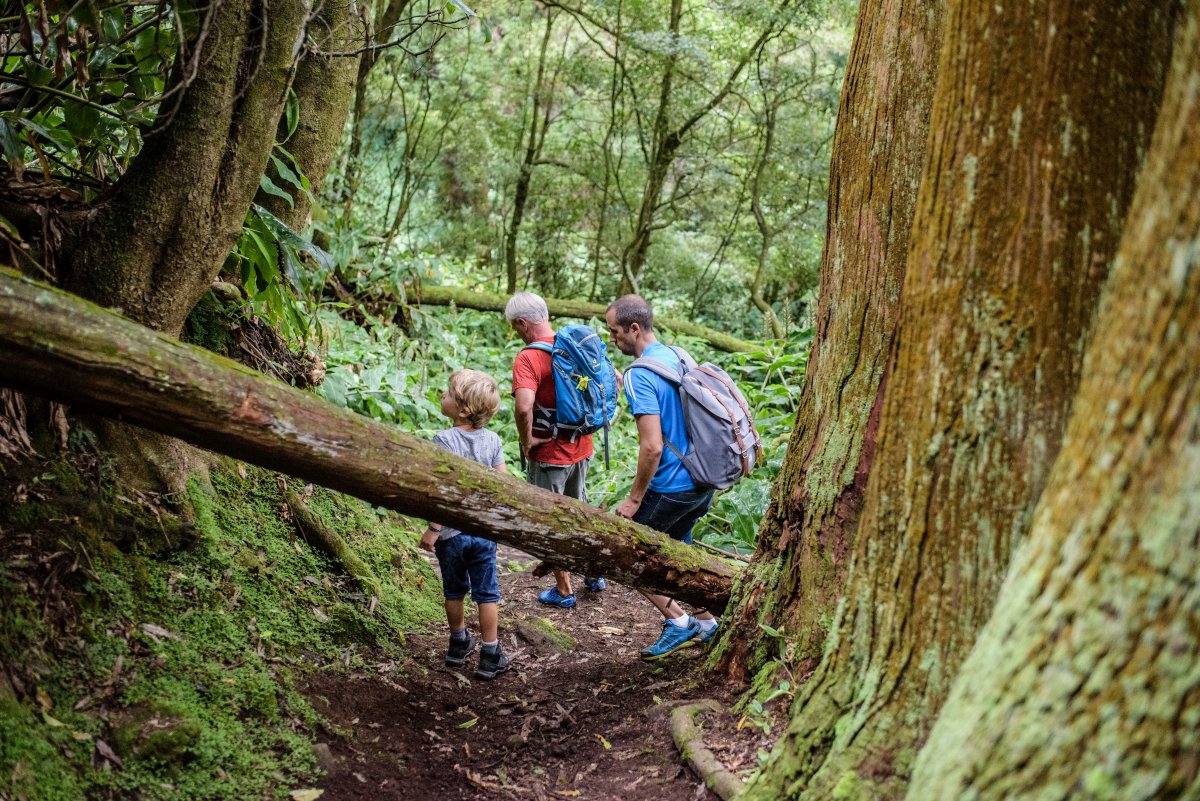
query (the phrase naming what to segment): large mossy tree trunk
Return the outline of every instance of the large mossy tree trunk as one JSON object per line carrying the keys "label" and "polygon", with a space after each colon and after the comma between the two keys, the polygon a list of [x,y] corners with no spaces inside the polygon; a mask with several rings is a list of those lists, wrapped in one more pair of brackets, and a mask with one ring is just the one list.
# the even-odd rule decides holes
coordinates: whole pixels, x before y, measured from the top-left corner
{"label": "large mossy tree trunk", "polygon": [[1101,799],[1200,798],[1196,758],[1200,743],[1200,590],[1200,312],[1200,103],[1200,4],[1192,3],[1180,30],[1164,103],[1088,354],[1068,433],[1025,544],[1019,549],[993,614],[957,679],[917,765],[909,799]]}
{"label": "large mossy tree trunk", "polygon": [[155,332],[63,292],[0,270],[0,384],[73,404],[364,499],[371,503],[481,534],[582,574],[599,575],[719,611],[727,603],[734,567],[657,532],[450,453],[426,441],[348,411],[202,349]]}
{"label": "large mossy tree trunk", "polygon": [[1174,2],[1149,0],[1116,6],[1030,6],[960,0],[950,5],[929,132],[929,144],[904,280],[902,309],[881,415],[877,456],[868,484],[846,590],[823,661],[796,701],[791,724],[748,793],[749,798],[826,798],[851,786],[876,799],[899,797],[953,678],[992,609],[1012,551],[1021,542],[1058,449],[1078,380],[1101,282],[1113,255],[1162,89]]}
{"label": "large mossy tree trunk", "polygon": [[[280,124],[279,138],[311,185],[311,193],[316,194],[332,162],[349,113],[362,56],[358,52],[366,40],[362,23],[353,0],[323,0],[307,26],[305,49],[297,67],[291,87],[295,95],[298,117],[296,128],[288,139],[286,114]],[[306,227],[311,206],[310,195],[291,187],[270,163],[268,173],[276,184],[293,196],[291,201],[260,191],[255,201],[297,232]]]}
{"label": "large mossy tree trunk", "polygon": [[109,192],[77,216],[64,245],[62,285],[70,291],[165,333],[178,336],[190,311],[208,289],[236,240],[265,168],[296,65],[308,12],[307,3],[264,4],[256,0],[224,0],[182,12],[191,43],[177,63],[154,129],[130,167]]}
{"label": "large mossy tree trunk", "polygon": [[821,620],[830,616],[844,582],[873,456],[887,361],[899,311],[901,283],[927,137],[945,4],[926,6],[868,0],[860,8],[839,108],[831,158],[828,212],[813,349],[785,464],[775,485],[773,501],[761,526],[754,560],[740,580],[736,605],[721,643],[720,667],[740,684],[769,661],[775,640],[766,637],[759,622],[785,631],[795,644],[794,655],[801,659],[818,655],[825,632]]}

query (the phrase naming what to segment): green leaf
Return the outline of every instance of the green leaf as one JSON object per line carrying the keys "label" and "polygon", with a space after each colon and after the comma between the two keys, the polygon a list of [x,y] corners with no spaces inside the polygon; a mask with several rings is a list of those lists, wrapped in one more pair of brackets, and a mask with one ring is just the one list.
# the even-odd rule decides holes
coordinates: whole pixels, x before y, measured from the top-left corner
{"label": "green leaf", "polygon": [[64,124],[67,130],[79,140],[90,140],[95,132],[101,116],[98,110],[88,105],[73,101],[66,101],[63,106]]}
{"label": "green leaf", "polygon": [[298,97],[294,89],[289,87],[287,99],[285,106],[286,135],[283,141],[286,142],[291,138],[298,126],[300,110]]}
{"label": "green leaf", "polygon": [[467,729],[472,727],[478,723],[479,718],[472,718],[458,725],[458,728],[463,729]]}
{"label": "green leaf", "polygon": [[24,147],[14,126],[6,117],[0,116],[0,148],[10,163],[20,163],[24,161]]}
{"label": "green leaf", "polygon": [[284,161],[276,156],[272,155],[271,160],[275,167],[280,178],[288,182],[294,187],[303,191],[305,188],[302,181],[290,167],[288,167]]}
{"label": "green leaf", "polygon": [[770,636],[776,638],[782,638],[785,636],[783,632],[768,625],[760,622],[759,627]]}
{"label": "green leaf", "polygon": [[291,195],[276,185],[265,173],[260,180],[260,189],[270,195],[276,196],[285,199],[290,206],[294,208],[294,202]]}

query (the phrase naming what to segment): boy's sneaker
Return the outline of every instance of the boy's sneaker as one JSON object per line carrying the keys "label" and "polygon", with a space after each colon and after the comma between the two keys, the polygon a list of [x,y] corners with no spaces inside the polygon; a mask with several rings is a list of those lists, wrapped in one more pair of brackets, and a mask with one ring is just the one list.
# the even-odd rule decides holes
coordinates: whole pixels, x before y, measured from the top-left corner
{"label": "boy's sneaker", "polygon": [[694,619],[689,617],[687,627],[679,627],[669,621],[664,621],[662,633],[655,643],[642,649],[640,653],[641,659],[645,661],[653,661],[664,657],[678,650],[696,645],[695,638],[699,632],[699,628]]}
{"label": "boy's sneaker", "polygon": [[719,627],[719,622],[706,632],[699,624],[695,617],[689,617],[689,624],[695,625],[698,633],[693,637],[693,641],[702,647],[706,647],[710,645]]}
{"label": "boy's sneaker", "polygon": [[585,584],[589,591],[596,593],[604,591],[607,587],[606,580],[602,577],[585,577]]}
{"label": "boy's sneaker", "polygon": [[459,640],[452,637],[450,639],[445,659],[445,665],[452,667],[457,667],[461,666],[466,658],[474,651],[476,644],[475,639],[468,633],[465,639]]}
{"label": "boy's sneaker", "polygon": [[475,676],[480,679],[489,680],[494,678],[499,674],[506,671],[510,668],[510,657],[498,646],[495,652],[481,651]]}
{"label": "boy's sneaker", "polygon": [[571,608],[575,606],[576,601],[574,593],[565,597],[559,593],[556,586],[542,592],[538,595],[538,599],[541,603],[562,608]]}

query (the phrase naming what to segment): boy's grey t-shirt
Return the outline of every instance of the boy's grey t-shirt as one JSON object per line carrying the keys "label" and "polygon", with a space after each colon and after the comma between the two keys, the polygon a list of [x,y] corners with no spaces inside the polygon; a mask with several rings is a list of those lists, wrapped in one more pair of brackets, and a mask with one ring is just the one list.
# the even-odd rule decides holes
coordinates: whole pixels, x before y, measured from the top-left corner
{"label": "boy's grey t-shirt", "polygon": [[[495,432],[485,428],[470,431],[455,427],[437,433],[433,439],[433,443],[457,455],[465,457],[489,467],[497,467],[504,463],[501,440]],[[461,531],[445,525],[437,537],[439,541],[446,540],[459,535]]]}

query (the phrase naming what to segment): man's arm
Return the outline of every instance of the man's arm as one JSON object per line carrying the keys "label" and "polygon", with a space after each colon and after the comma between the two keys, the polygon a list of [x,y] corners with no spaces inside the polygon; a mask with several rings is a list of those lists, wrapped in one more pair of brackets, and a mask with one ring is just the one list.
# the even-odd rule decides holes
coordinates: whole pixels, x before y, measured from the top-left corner
{"label": "man's arm", "polygon": [[534,416],[535,396],[534,390],[527,388],[517,388],[514,393],[514,404],[515,416],[521,452],[523,456],[528,457],[530,449],[551,440],[549,438],[535,437],[532,432],[532,428]]}
{"label": "man's arm", "polygon": [[663,448],[663,442],[660,416],[656,414],[644,414],[635,416],[639,435],[639,448],[636,475],[628,497],[613,510],[618,516],[632,518],[639,508],[651,481],[659,465]]}

